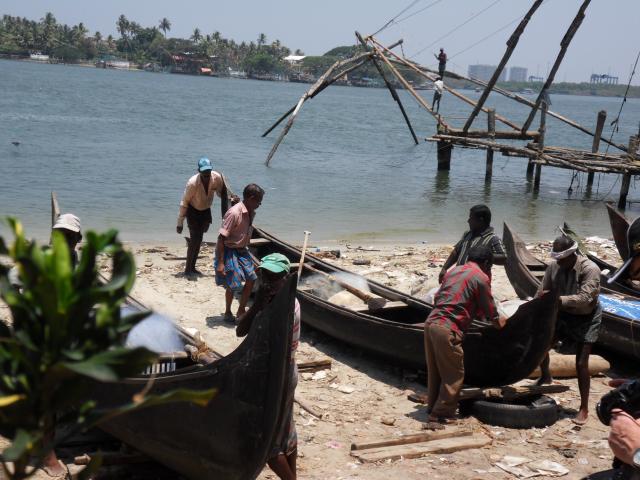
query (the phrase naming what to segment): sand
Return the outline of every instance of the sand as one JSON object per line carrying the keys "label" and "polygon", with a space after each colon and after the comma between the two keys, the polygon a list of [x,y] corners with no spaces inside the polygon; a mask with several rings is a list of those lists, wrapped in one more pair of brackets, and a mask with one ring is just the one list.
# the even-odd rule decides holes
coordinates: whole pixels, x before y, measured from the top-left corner
{"label": "sand", "polygon": [[[555,425],[544,429],[519,430],[485,426],[470,416],[461,423],[492,436],[492,444],[486,447],[449,454],[430,455],[417,459],[388,461],[372,464],[361,464],[350,456],[350,444],[357,440],[386,438],[403,434],[420,432],[426,417],[424,407],[407,400],[407,394],[412,391],[425,392],[425,386],[414,371],[396,367],[381,359],[364,353],[303,325],[301,342],[297,355],[298,362],[329,357],[334,361],[323,379],[313,380],[301,374],[296,394],[322,413],[323,419],[315,419],[296,405],[294,418],[297,426],[299,445],[298,478],[321,479],[411,479],[436,478],[459,479],[503,479],[514,477],[493,465],[506,455],[554,461],[569,469],[568,478],[579,478],[590,473],[610,468],[612,457],[606,441],[608,429],[597,420],[594,411],[595,404],[608,389],[606,377],[592,378],[589,422],[581,427],[574,425],[569,418],[571,410],[578,408],[577,380],[571,379],[558,381],[572,388],[568,392],[552,396],[567,411]],[[209,344],[222,353],[231,352],[240,344],[233,327],[223,322],[224,291],[214,284],[211,249],[204,248],[197,266],[205,275],[194,281],[186,279],[182,274],[185,262],[166,258],[186,255],[184,246],[129,245],[136,258],[139,274],[132,295],[151,308],[174,318],[180,326],[197,328]],[[419,297],[436,285],[439,271],[450,250],[451,246],[417,245],[380,245],[356,247],[337,245],[341,253],[340,259],[327,259],[339,265]],[[502,267],[493,266],[493,287],[496,297],[501,300],[517,298]],[[603,258],[614,263],[620,261],[611,242],[588,244]],[[534,254],[542,257],[549,244],[544,242],[531,247]],[[259,479],[277,478],[266,466]],[[0,316],[7,316],[5,305],[0,307]],[[320,254],[337,246],[332,245],[320,249]]]}

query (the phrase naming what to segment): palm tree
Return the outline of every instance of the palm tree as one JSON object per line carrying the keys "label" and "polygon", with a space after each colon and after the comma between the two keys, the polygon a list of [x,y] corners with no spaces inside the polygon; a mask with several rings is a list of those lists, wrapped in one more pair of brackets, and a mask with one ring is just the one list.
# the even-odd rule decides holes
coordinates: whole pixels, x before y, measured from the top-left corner
{"label": "palm tree", "polygon": [[194,30],[192,35],[191,38],[195,44],[199,43],[202,38],[201,32],[200,32],[199,28],[196,27]]}
{"label": "palm tree", "polygon": [[123,39],[127,37],[127,33],[129,29],[129,22],[127,18],[126,18],[124,14],[121,14],[118,19],[117,22],[117,29]]}
{"label": "palm tree", "polygon": [[94,40],[96,47],[100,46],[100,45],[102,41],[102,36],[101,32],[97,31],[96,31],[94,35]]}
{"label": "palm tree", "polygon": [[264,33],[260,33],[257,40],[258,49],[259,51],[261,47],[266,44],[267,38],[265,34]]}
{"label": "palm tree", "polygon": [[114,37],[110,34],[107,38],[106,40],[107,46],[109,50],[113,50],[115,47],[115,41]]}
{"label": "palm tree", "polygon": [[298,56],[303,56],[305,55],[303,51],[300,49],[296,49],[295,51],[295,55]]}
{"label": "palm tree", "polygon": [[165,39],[166,37],[166,33],[171,30],[171,23],[165,16],[163,19],[159,21],[159,27],[164,33]]}

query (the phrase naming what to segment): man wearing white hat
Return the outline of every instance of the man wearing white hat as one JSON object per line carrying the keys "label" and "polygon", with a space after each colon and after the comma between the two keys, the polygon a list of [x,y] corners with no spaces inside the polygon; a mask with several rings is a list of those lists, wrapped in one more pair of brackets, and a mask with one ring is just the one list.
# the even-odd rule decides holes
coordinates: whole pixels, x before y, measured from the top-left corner
{"label": "man wearing white hat", "polygon": [[78,257],[76,249],[77,244],[82,240],[82,237],[80,220],[76,215],[69,213],[59,215],[52,229],[60,232],[64,235],[68,245],[71,256],[73,266],[77,266]]}
{"label": "man wearing white hat", "polygon": [[[590,377],[588,369],[589,357],[593,343],[597,340],[601,322],[602,310],[598,299],[600,291],[600,271],[597,265],[584,256],[578,254],[578,244],[566,236],[560,236],[554,240],[550,255],[553,260],[546,269],[538,294],[552,290],[558,297],[559,306],[556,324],[556,339],[568,344],[576,344],[576,368],[581,401],[579,410],[573,422],[580,425],[586,422],[588,415],[588,403],[590,384]],[[552,379],[549,370],[549,356],[547,355],[540,366],[542,372],[538,384],[551,383]]]}

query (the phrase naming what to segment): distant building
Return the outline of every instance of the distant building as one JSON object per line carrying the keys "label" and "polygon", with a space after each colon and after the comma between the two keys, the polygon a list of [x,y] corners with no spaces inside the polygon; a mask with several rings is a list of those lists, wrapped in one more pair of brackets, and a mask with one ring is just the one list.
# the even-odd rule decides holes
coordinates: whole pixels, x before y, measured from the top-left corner
{"label": "distant building", "polygon": [[618,76],[611,76],[607,74],[592,74],[590,78],[590,84],[607,84],[614,85],[618,84]]}
{"label": "distant building", "polygon": [[531,75],[528,77],[528,81],[531,83],[542,83],[544,82],[544,78],[542,77]]}
{"label": "distant building", "polygon": [[528,72],[527,68],[514,66],[509,69],[509,82],[526,82],[527,78],[527,74]]}
{"label": "distant building", "polygon": [[284,61],[289,63],[292,65],[300,65],[306,56],[304,55],[290,55],[288,56],[283,58]]}
{"label": "distant building", "polygon": [[[494,65],[487,65],[479,64],[477,65],[469,65],[468,70],[468,76],[471,78],[484,81],[488,81],[490,79],[497,67]],[[507,71],[503,70],[500,75],[498,79],[499,82],[503,82],[506,81],[506,72]]]}

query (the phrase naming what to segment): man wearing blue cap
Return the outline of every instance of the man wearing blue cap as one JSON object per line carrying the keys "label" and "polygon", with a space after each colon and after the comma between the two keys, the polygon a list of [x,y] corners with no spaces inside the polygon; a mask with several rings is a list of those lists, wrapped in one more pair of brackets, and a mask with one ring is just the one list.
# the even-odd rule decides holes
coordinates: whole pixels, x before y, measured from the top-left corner
{"label": "man wearing blue cap", "polygon": [[[293,417],[293,405],[298,376],[295,354],[298,347],[300,336],[300,305],[296,298],[294,309],[290,359],[290,367],[291,375],[289,385],[285,397],[287,415],[279,429],[275,442],[269,455],[268,462],[269,467],[283,480],[296,480],[297,434]],[[282,287],[290,271],[290,260],[285,256],[278,253],[272,253],[262,258],[258,267],[261,283],[254,302],[244,315],[240,316],[236,332],[238,337],[246,336],[256,315],[268,305]]]}
{"label": "man wearing blue cap", "polygon": [[222,198],[224,186],[224,182],[221,174],[212,170],[211,161],[203,156],[198,162],[198,173],[192,176],[188,181],[185,188],[180,207],[176,230],[178,234],[182,234],[184,221],[186,217],[190,235],[184,274],[190,278],[201,274],[196,268],[196,263],[204,233],[208,230],[212,220],[211,208],[213,201],[214,193],[217,193],[218,197]]}

